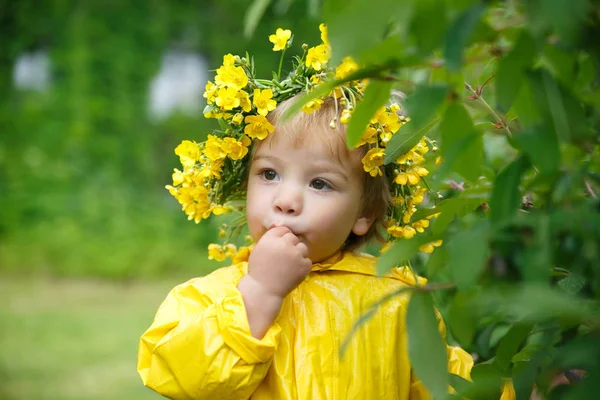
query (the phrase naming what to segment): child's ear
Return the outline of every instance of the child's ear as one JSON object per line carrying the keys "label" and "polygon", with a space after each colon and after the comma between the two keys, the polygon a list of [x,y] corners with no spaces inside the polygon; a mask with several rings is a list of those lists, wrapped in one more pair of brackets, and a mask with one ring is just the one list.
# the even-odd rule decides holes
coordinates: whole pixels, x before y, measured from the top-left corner
{"label": "child's ear", "polygon": [[366,234],[371,226],[373,222],[372,218],[363,217],[359,217],[355,222],[354,226],[353,224],[352,232],[358,236],[361,236]]}

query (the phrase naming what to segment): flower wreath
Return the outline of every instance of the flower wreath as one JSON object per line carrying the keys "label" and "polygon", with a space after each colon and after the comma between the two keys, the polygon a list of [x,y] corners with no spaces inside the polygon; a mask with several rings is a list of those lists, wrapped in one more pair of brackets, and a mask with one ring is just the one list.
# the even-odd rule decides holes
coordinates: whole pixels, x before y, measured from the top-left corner
{"label": "flower wreath", "polygon": [[[281,80],[281,68],[285,50],[291,46],[293,39],[291,31],[279,28],[269,39],[274,45],[273,51],[282,51],[278,72],[271,80],[255,78],[253,59],[230,54],[224,56],[223,65],[218,68],[213,82],[209,81],[206,85],[204,96],[207,102],[204,117],[218,119],[221,128],[212,132],[204,142],[184,141],[175,149],[184,170],[175,169],[172,176],[173,184],[165,186],[179,202],[188,219],[197,223],[213,214],[218,215],[230,212],[238,213],[232,224],[223,224],[218,233],[224,244],[209,244],[209,259],[221,261],[230,256],[236,262],[248,256],[248,247],[237,248],[232,242],[241,232],[246,223],[244,206],[245,194],[244,179],[249,159],[249,150],[256,141],[263,140],[275,130],[266,117],[281,102],[303,92],[309,92],[330,78],[343,79],[359,69],[358,64],[348,56],[335,68],[329,66],[330,51],[326,25],[320,24],[322,43],[314,47],[302,46],[304,51],[301,57],[295,56],[290,74]],[[427,189],[419,184],[429,172],[423,165],[431,143],[436,151],[434,142],[425,137],[408,152],[387,165],[383,162],[386,146],[394,134],[411,119],[400,114],[401,108],[396,102],[379,109],[371,120],[357,147],[364,145],[371,147],[362,159],[363,169],[373,177],[384,175],[388,178],[393,203],[384,224],[390,241],[399,238],[409,239],[429,226],[429,218],[410,222],[417,205],[423,202]],[[357,103],[361,100],[368,80],[349,81],[337,87],[325,97],[333,97],[342,110],[338,122],[348,124]],[[324,98],[317,98],[305,104],[301,112],[310,113],[320,108]],[[421,251],[430,253],[441,241],[421,245]],[[337,121],[332,119],[330,126],[335,129]]]}

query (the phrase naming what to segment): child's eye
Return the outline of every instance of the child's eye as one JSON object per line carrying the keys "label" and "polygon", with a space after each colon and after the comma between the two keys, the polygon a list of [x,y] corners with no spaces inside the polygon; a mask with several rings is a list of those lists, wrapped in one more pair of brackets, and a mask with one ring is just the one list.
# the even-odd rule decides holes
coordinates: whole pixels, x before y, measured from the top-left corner
{"label": "child's eye", "polygon": [[310,184],[311,187],[317,190],[327,190],[332,189],[332,185],[330,183],[323,179],[319,178],[312,180]]}
{"label": "child's eye", "polygon": [[268,181],[272,181],[276,179],[277,178],[277,174],[274,170],[268,169],[261,171],[260,175],[266,180]]}

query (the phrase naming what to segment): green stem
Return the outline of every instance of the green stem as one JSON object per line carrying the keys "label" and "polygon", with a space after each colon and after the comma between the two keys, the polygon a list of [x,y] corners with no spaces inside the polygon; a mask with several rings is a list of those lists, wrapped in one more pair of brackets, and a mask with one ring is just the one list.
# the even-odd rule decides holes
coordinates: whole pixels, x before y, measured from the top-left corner
{"label": "green stem", "polygon": [[281,78],[281,73],[282,67],[285,51],[286,49],[284,48],[281,54],[278,70],[278,80],[282,79]]}
{"label": "green stem", "polygon": [[512,133],[509,128],[504,122],[497,112],[487,103],[480,93],[473,89],[469,84],[465,82],[466,89],[470,91],[475,99],[479,100],[481,103],[490,113],[497,121],[500,125],[506,132],[508,137],[512,139]]}

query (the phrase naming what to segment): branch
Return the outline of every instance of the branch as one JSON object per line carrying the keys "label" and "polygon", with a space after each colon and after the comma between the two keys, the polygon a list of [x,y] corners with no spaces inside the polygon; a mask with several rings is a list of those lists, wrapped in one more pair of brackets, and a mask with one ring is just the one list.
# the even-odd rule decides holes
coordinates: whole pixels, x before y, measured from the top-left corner
{"label": "branch", "polygon": [[584,180],[584,181],[586,188],[588,192],[592,197],[592,198],[596,199],[598,198],[596,194],[591,186],[591,185],[587,179]]}
{"label": "branch", "polygon": [[497,121],[497,123],[501,128],[505,130],[508,137],[512,139],[512,133],[509,128],[504,122],[500,116],[485,100],[482,96],[481,93],[472,88],[469,84],[465,82],[465,88],[472,94],[471,98],[474,100],[479,100],[490,113]]}

